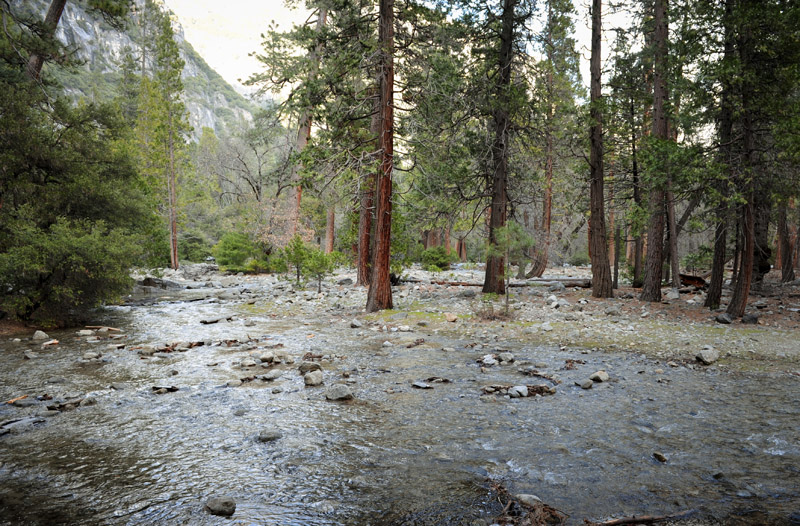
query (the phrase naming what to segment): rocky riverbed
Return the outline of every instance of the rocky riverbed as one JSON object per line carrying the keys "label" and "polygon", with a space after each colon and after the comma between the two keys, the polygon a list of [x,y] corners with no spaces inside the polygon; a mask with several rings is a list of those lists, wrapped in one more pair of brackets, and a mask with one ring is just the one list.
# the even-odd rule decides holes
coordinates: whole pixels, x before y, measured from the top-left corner
{"label": "rocky riverbed", "polygon": [[[800,446],[800,347],[796,340],[800,306],[797,285],[772,288],[773,293],[750,301],[757,324],[722,323],[702,306],[702,292],[675,293],[659,305],[639,302],[628,288],[609,301],[593,299],[587,289],[567,288],[557,281],[513,288],[506,317],[504,299],[486,300],[479,287],[436,285],[432,281],[481,282],[480,270],[461,269],[432,275],[413,269],[394,291],[395,310],[365,314],[366,289],[352,285],[353,273],[339,273],[325,281],[322,292],[276,276],[226,276],[210,265],[195,265],[155,276],[137,275],[140,285],[124,305],[101,310],[90,328],[34,334],[34,330],[3,336],[0,395],[5,402],[0,409],[0,524],[230,524],[493,524],[500,512],[490,481],[500,482],[514,495],[533,495],[569,516],[568,524],[645,514],[666,516],[691,511],[684,524],[792,524],[800,521]],[[550,270],[550,278],[587,277],[585,268]]]}

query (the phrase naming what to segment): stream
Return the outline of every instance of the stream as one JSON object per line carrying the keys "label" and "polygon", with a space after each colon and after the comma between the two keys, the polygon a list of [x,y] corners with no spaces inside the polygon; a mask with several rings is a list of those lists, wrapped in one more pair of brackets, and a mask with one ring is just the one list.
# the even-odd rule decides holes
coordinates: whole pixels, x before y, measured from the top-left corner
{"label": "stream", "polygon": [[[27,338],[0,341],[0,395],[4,401],[28,394],[28,398],[0,409],[0,525],[32,524],[131,525],[151,524],[392,525],[488,525],[500,511],[486,480],[500,481],[513,493],[533,494],[569,516],[568,524],[632,515],[669,515],[692,509],[704,520],[733,524],[800,524],[800,381],[791,375],[727,372],[714,367],[673,366],[633,353],[613,353],[499,340],[458,339],[416,324],[396,332],[350,326],[356,313],[331,307],[336,300],[304,315],[291,313],[297,302],[269,310],[258,305],[259,289],[250,287],[249,295],[213,295],[195,290],[171,291],[141,302],[101,310],[91,323],[121,329],[87,336],[72,330],[47,333],[61,343],[46,347]],[[554,385],[546,379],[519,374],[526,365],[559,379],[555,395],[513,398],[481,391],[485,385]],[[320,356],[325,385],[307,388],[297,369],[307,352]],[[230,520],[209,514],[203,506],[211,496],[232,496],[238,506]],[[325,390],[335,383],[347,383],[355,398],[346,402],[326,401]],[[513,353],[516,362],[481,368],[478,359],[501,350]],[[576,385],[601,369],[611,378],[586,390]],[[269,370],[283,371],[275,381],[252,380],[233,387],[227,382],[261,376]],[[282,363],[241,365],[268,352],[282,358]],[[257,438],[264,429],[279,432],[279,439],[262,443]],[[172,352],[140,353],[150,345],[157,349],[180,341]],[[85,403],[57,411],[46,409],[80,398]],[[404,325],[402,311],[386,326]],[[160,395],[153,391],[158,386],[179,388]],[[426,382],[431,389],[413,388],[414,382]],[[83,358],[96,351],[101,358]],[[26,349],[37,355],[26,360]]]}

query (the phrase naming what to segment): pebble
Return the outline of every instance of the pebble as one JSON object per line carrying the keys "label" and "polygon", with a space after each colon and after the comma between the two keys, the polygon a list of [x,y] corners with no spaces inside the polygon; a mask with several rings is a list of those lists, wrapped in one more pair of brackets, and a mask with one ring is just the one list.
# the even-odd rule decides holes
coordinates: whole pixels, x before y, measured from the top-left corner
{"label": "pebble", "polygon": [[731,316],[727,313],[720,313],[715,319],[716,322],[722,324],[731,324],[732,320]]}
{"label": "pebble", "polygon": [[246,358],[241,361],[241,367],[253,367],[256,365],[256,361],[251,358]]}
{"label": "pebble", "polygon": [[701,351],[700,350],[696,356],[696,360],[706,365],[711,365],[719,359],[719,351],[708,346]]}
{"label": "pebble", "polygon": [[278,430],[262,430],[259,434],[257,438],[257,442],[265,443],[275,441],[282,438],[283,434]]}
{"label": "pebble", "polygon": [[653,452],[653,457],[658,461],[662,463],[666,463],[667,462],[667,458],[663,453],[657,452]]}
{"label": "pebble", "polygon": [[759,317],[757,315],[753,314],[745,314],[742,318],[741,323],[746,324],[758,325],[759,321]]}
{"label": "pebble", "polygon": [[444,314],[446,321],[452,323],[457,321],[458,319],[458,317],[454,314],[449,312]]}
{"label": "pebble", "polygon": [[306,386],[317,386],[323,384],[323,371],[319,370],[307,372],[304,376],[304,382]]}
{"label": "pebble", "polygon": [[78,335],[81,336],[92,336],[96,333],[93,330],[85,329],[83,330],[78,331]]}
{"label": "pebble", "polygon": [[238,387],[242,385],[244,383],[240,380],[236,379],[237,380],[231,380],[226,383],[226,386],[229,387]]}
{"label": "pebble", "polygon": [[392,347],[392,343],[389,341],[384,341],[382,344],[383,347]]}
{"label": "pebble", "polygon": [[282,371],[277,369],[271,369],[260,378],[265,381],[273,381],[277,379],[282,375]]}
{"label": "pebble", "polygon": [[499,358],[501,362],[507,362],[509,363],[514,361],[515,359],[513,354],[509,352],[503,352],[499,354]]}
{"label": "pebble", "polygon": [[275,360],[275,356],[273,352],[267,352],[263,354],[262,353],[259,358],[262,363],[270,363]]}
{"label": "pebble", "polygon": [[299,365],[299,370],[301,374],[305,374],[312,371],[321,370],[321,367],[319,363],[308,361],[304,361]]}
{"label": "pebble", "polygon": [[32,337],[33,340],[49,340],[50,338],[46,333],[40,330],[36,330],[38,331],[35,331]]}
{"label": "pebble", "polygon": [[363,324],[360,320],[354,319],[352,321],[351,319],[350,326],[352,328],[359,328],[363,327]]}
{"label": "pebble", "polygon": [[582,389],[587,390],[592,388],[594,383],[592,380],[586,380],[582,382],[576,382],[576,385],[579,385]]}
{"label": "pebble", "polygon": [[541,499],[535,495],[529,494],[516,494],[515,497],[520,503],[530,506],[535,506],[542,503]]}
{"label": "pebble", "polygon": [[415,381],[411,384],[413,388],[420,389],[434,389],[431,385],[421,381]]}
{"label": "pebble", "polygon": [[609,376],[607,372],[603,370],[600,370],[590,375],[589,379],[595,382],[608,382],[610,377]]}
{"label": "pebble", "polygon": [[98,352],[90,351],[91,352],[84,353],[82,357],[85,360],[92,360],[100,358],[102,354]]}
{"label": "pebble", "polygon": [[487,354],[482,357],[482,364],[486,366],[492,366],[497,364],[498,363],[496,359],[491,354]]}
{"label": "pebble", "polygon": [[284,390],[282,386],[277,386],[272,388],[272,394],[278,394],[283,392]]}
{"label": "pebble", "polygon": [[513,386],[508,390],[508,394],[513,398],[526,397],[528,396],[528,391],[527,387],[523,385],[524,386]]}
{"label": "pebble", "polygon": [[327,400],[335,401],[342,400],[349,400],[353,398],[353,393],[347,385],[343,384],[335,384],[326,391],[325,396]]}
{"label": "pebble", "polygon": [[235,513],[236,507],[235,500],[231,497],[213,497],[208,500],[205,505],[205,509],[210,513],[214,515],[230,517]]}
{"label": "pebble", "polygon": [[39,357],[40,356],[31,350],[27,350],[23,352],[24,359],[29,360],[35,359]]}

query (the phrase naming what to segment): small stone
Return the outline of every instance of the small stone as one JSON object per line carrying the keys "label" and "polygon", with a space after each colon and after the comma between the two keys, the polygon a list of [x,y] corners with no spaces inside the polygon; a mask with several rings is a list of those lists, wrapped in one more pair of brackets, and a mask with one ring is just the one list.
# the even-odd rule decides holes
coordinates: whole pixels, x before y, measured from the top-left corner
{"label": "small stone", "polygon": [[256,361],[254,359],[250,358],[246,358],[241,361],[241,367],[253,367],[256,365]]}
{"label": "small stone", "polygon": [[267,352],[263,354],[262,354],[259,358],[262,363],[270,363],[274,361],[275,357],[274,353],[272,352]]}
{"label": "small stone", "polygon": [[325,396],[327,400],[335,401],[342,400],[349,400],[353,398],[353,393],[347,385],[341,384],[335,384],[326,391]]}
{"label": "small stone", "polygon": [[719,359],[719,352],[712,348],[705,348],[699,352],[696,356],[696,360],[706,365],[711,365]]}
{"label": "small stone", "polygon": [[515,358],[513,354],[509,352],[503,352],[499,354],[499,358],[501,362],[509,362],[507,363],[513,362]]}
{"label": "small stone", "polygon": [[352,285],[354,283],[353,279],[349,278],[344,278],[337,281],[337,285],[344,286]]}
{"label": "small stone", "polygon": [[431,385],[421,381],[415,381],[411,384],[413,388],[420,389],[434,389]]}
{"label": "small stone", "polygon": [[482,357],[481,363],[486,366],[492,366],[497,364],[498,363],[494,356],[490,354],[488,354]]}
{"label": "small stone", "polygon": [[755,314],[749,313],[750,314],[745,314],[742,318],[741,323],[743,324],[747,324],[758,325],[759,321],[759,317]]}
{"label": "small stone", "polygon": [[613,305],[605,309],[605,314],[608,316],[619,316],[621,315],[621,311],[619,306]]}
{"label": "small stone", "polygon": [[96,405],[97,402],[95,398],[86,396],[83,400],[80,401],[79,406],[84,407],[95,405]]}
{"label": "small stone", "polygon": [[37,354],[31,350],[27,350],[23,352],[24,359],[29,360],[35,359],[38,358],[38,354]]}
{"label": "small stone", "polygon": [[317,386],[323,384],[323,373],[320,369],[306,373],[304,376],[304,382],[306,386]]}
{"label": "small stone", "polygon": [[541,330],[546,331],[544,332],[549,332],[553,330],[553,328],[549,322],[546,322],[541,325]]}
{"label": "small stone", "polygon": [[319,363],[308,361],[303,361],[299,367],[300,374],[305,374],[312,371],[321,370],[321,367]]}
{"label": "small stone", "polygon": [[50,338],[46,333],[40,330],[36,330],[38,331],[35,331],[32,337],[33,340],[49,340]]}
{"label": "small stone", "polygon": [[382,345],[384,347],[392,347],[393,344],[389,341],[384,341]]}
{"label": "small stone", "polygon": [[444,314],[446,321],[452,323],[457,321],[458,319],[458,317],[454,314],[449,312]]}
{"label": "small stone", "polygon": [[279,439],[283,436],[281,432],[277,430],[262,430],[259,434],[257,438],[257,442],[265,443],[275,441]]}
{"label": "small stone", "polygon": [[523,386],[514,386],[509,389],[508,394],[513,398],[524,397],[528,397],[528,391],[527,386],[521,385]]}
{"label": "small stone", "polygon": [[96,333],[93,330],[85,329],[83,330],[78,331],[78,335],[81,336],[92,336]]}
{"label": "small stone", "polygon": [[402,325],[398,327],[398,331],[401,332],[411,332],[412,330],[410,326],[406,325]]}
{"label": "small stone", "polygon": [[590,375],[589,379],[595,382],[608,382],[609,380],[609,376],[607,372],[603,370],[600,370]]}
{"label": "small stone", "polygon": [[282,371],[277,369],[271,369],[265,374],[260,378],[265,381],[273,381],[277,379],[282,375]]}
{"label": "small stone", "polygon": [[666,299],[671,301],[675,301],[680,299],[680,292],[676,289],[671,289],[666,295]]}
{"label": "small stone", "polygon": [[534,495],[530,494],[518,494],[514,497],[521,503],[528,506],[536,506],[542,502],[540,498]]}
{"label": "small stone", "polygon": [[662,463],[666,463],[667,462],[667,458],[663,453],[657,452],[653,452],[653,457],[658,461]]}
{"label": "small stone", "polygon": [[231,380],[226,383],[226,386],[229,387],[238,387],[242,385],[244,383],[240,380],[236,379],[237,380]]}
{"label": "small stone", "polygon": [[594,384],[595,383],[591,380],[586,380],[580,383],[576,382],[576,384],[580,386],[582,389],[587,390],[592,388]]}
{"label": "small stone", "polygon": [[234,515],[236,508],[236,503],[232,497],[213,497],[208,500],[205,505],[206,510],[213,515],[224,516],[228,517]]}
{"label": "small stone", "polygon": [[716,322],[722,324],[731,324],[732,320],[731,316],[727,313],[720,313],[715,319]]}
{"label": "small stone", "polygon": [[444,352],[455,352],[455,348],[451,347],[443,347],[441,350]]}
{"label": "small stone", "polygon": [[277,386],[272,388],[272,394],[278,394],[283,392],[284,390],[282,386]]}
{"label": "small stone", "polygon": [[359,320],[357,319],[353,319],[352,321],[351,319],[350,326],[352,328],[359,328],[363,327],[363,323]]}
{"label": "small stone", "polygon": [[102,355],[102,354],[98,352],[90,351],[91,352],[84,353],[82,357],[85,360],[92,360],[99,359]]}

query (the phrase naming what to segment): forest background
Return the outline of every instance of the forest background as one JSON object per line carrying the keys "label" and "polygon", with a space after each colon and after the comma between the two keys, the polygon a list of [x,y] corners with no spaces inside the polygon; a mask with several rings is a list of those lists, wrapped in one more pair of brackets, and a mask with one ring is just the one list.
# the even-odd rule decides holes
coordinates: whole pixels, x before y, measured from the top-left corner
{"label": "forest background", "polygon": [[[391,308],[390,272],[420,260],[429,268],[441,268],[456,260],[487,263],[483,292],[505,293],[513,262],[519,277],[541,276],[547,265],[592,263],[594,296],[610,297],[620,278],[642,288],[641,299],[659,302],[664,282],[678,288],[682,271],[709,270],[708,308],[719,309],[724,282],[735,291],[725,307],[731,315],[743,316],[748,294],[774,265],[789,282],[798,258],[798,86],[800,55],[800,8],[792,0],[632,0],[612,6],[628,25],[602,33],[602,3],[593,0],[589,94],[585,91],[574,33],[575,5],[566,0],[516,0],[443,2],[322,0],[307,3],[308,21],[288,29],[264,27],[262,48],[254,53],[261,66],[247,81],[261,97],[257,106],[239,101],[230,86],[185,65],[194,59],[170,13],[152,0],[53,0],[50,4],[3,0],[0,45],[0,164],[0,309],[5,316],[47,324],[68,323],[84,309],[118,298],[129,290],[131,266],[177,266],[183,261],[203,261],[212,256],[230,271],[326,273],[335,263],[356,265],[359,284],[370,286],[367,310]],[[107,46],[87,60],[82,40],[62,37],[95,27],[124,32],[126,46]],[[201,78],[215,117],[204,127],[201,112],[187,110]],[[603,41],[611,46],[601,62]]]}

